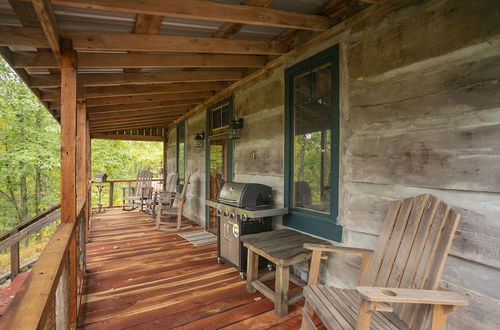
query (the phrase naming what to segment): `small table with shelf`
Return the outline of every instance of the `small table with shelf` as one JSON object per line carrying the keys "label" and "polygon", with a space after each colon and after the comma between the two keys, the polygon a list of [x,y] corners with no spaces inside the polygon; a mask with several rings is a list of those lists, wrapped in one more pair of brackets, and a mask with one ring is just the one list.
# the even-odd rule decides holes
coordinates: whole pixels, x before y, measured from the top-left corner
{"label": "small table with shelf", "polygon": [[[290,267],[300,262],[310,260],[312,252],[303,247],[304,243],[323,244],[329,244],[329,242],[289,229],[282,229],[274,231],[241,236],[241,240],[243,244],[248,250],[247,275],[247,281],[246,288],[248,292],[252,293],[257,290],[275,303],[275,312],[279,317],[288,314],[288,305],[294,303],[302,298],[303,294],[301,290],[289,296],[289,282],[291,281],[301,287],[306,286],[305,282],[293,274],[290,274]],[[265,274],[259,278],[259,255],[265,258],[276,265],[276,271]],[[263,282],[275,277],[275,292],[266,286]]]}

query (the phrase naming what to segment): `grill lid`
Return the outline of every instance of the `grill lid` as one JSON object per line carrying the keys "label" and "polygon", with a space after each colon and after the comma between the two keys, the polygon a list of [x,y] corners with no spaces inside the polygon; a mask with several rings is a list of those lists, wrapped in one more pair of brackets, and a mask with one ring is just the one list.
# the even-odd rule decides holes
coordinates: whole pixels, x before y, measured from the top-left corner
{"label": "grill lid", "polygon": [[265,206],[272,204],[272,188],[263,184],[249,183],[225,182],[221,189],[217,200],[222,203],[242,208]]}

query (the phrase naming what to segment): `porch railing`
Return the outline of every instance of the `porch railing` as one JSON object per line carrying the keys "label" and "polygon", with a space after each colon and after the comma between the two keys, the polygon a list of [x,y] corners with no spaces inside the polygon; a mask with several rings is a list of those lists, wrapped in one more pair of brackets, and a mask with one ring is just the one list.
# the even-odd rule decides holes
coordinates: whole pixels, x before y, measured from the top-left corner
{"label": "porch railing", "polygon": [[[0,320],[0,328],[5,329],[66,329],[75,327],[78,307],[79,307],[85,267],[85,249],[87,202],[77,204],[77,216],[75,222],[64,222],[59,225],[47,244],[26,280],[22,289],[18,292],[4,315]],[[16,236],[12,235],[3,242]]]}
{"label": "porch railing", "polygon": [[[131,188],[132,184],[136,182],[136,179],[123,179],[121,180],[108,180],[104,182],[98,182],[92,181],[92,186],[94,187],[98,185],[103,185],[103,199],[106,199],[107,199],[107,203],[105,204],[104,200],[101,202],[103,203],[102,208],[107,208],[120,207],[123,205],[115,203],[115,192],[116,188],[119,188],[119,193],[121,193],[123,186],[129,189]],[[159,183],[164,180],[160,178],[153,178],[152,181]],[[99,207],[96,202],[92,207]],[[122,186],[117,187],[118,184],[122,184]],[[97,191],[92,190],[94,194]]]}
{"label": "porch railing", "polygon": [[[20,241],[29,235],[35,233],[56,220],[60,218],[60,203],[45,210],[39,214],[20,224],[0,236],[0,251],[9,248],[10,250],[10,272],[0,275],[0,281],[8,278],[12,279],[16,277],[22,267],[28,265],[20,265],[20,260],[19,245]],[[32,261],[27,264],[33,263]]]}

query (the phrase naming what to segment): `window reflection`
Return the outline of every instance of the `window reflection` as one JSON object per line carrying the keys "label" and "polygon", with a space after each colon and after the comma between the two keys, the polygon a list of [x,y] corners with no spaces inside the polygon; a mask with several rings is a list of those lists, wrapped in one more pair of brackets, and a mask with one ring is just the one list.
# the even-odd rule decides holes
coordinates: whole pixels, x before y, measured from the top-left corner
{"label": "window reflection", "polygon": [[293,191],[293,198],[294,207],[307,209],[319,212],[330,213],[331,152],[332,130],[331,85],[331,76],[330,63],[295,77],[294,82],[294,159],[293,176],[294,180]]}

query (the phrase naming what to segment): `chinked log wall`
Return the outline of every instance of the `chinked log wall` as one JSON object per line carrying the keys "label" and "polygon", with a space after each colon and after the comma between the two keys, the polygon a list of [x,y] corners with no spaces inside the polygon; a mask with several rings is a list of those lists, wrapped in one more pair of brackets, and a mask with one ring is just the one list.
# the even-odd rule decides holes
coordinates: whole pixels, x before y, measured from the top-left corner
{"label": "chinked log wall", "polygon": [[[344,227],[344,243],[353,246],[373,247],[389,201],[428,191],[455,206],[463,215],[443,276],[442,287],[467,294],[472,304],[451,315],[448,324],[449,329],[494,329],[500,322],[500,285],[497,280],[500,275],[500,168],[499,161],[500,149],[500,2],[493,0],[468,1],[464,0],[400,0],[395,7],[377,6],[306,43],[274,63],[272,68],[248,84],[234,90],[236,117],[246,118],[241,140],[236,140],[234,162],[235,180],[260,182],[272,185],[276,190],[276,201],[283,203],[284,69],[337,43],[341,42],[341,128],[340,221]],[[204,222],[204,153],[194,147],[192,142],[195,133],[205,129],[205,112],[186,118],[187,172],[195,174],[186,209],[189,217]],[[360,260],[353,256],[336,255],[330,261],[324,274],[329,282],[342,286],[355,286]],[[169,170],[175,169],[175,129],[171,127],[168,150]]]}

